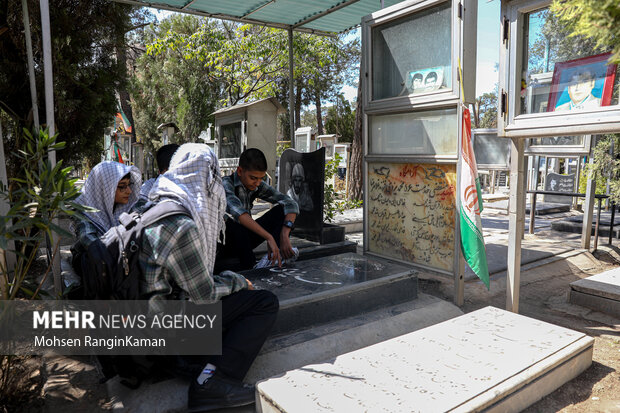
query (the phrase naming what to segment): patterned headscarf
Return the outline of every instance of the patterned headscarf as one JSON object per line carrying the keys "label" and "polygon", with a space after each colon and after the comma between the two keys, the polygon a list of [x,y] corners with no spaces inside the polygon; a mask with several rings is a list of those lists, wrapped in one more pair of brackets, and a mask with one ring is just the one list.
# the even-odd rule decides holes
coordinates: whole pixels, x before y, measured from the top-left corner
{"label": "patterned headscarf", "polygon": [[[138,168],[112,161],[105,161],[96,165],[91,171],[82,189],[81,194],[75,202],[98,209],[98,212],[86,212],[85,215],[98,227],[102,234],[113,226],[118,225],[118,218],[122,212],[128,212],[137,201],[142,181],[141,174]],[[115,209],[115,194],[118,183],[126,174],[130,174],[130,182],[131,192],[128,204],[118,204]]]}
{"label": "patterned headscarf", "polygon": [[181,146],[174,154],[167,172],[159,176],[149,194],[149,201],[156,201],[166,198],[175,200],[187,208],[190,212],[198,230],[205,259],[209,266],[212,273],[215,258],[218,235],[224,231],[224,214],[226,210],[226,198],[217,158],[206,144],[188,143]]}

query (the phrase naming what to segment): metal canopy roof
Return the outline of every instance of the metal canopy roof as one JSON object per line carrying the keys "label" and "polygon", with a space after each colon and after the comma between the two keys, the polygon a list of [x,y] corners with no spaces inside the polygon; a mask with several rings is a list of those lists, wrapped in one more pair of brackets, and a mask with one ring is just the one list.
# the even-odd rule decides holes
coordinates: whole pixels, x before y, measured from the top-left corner
{"label": "metal canopy roof", "polygon": [[398,3],[403,0],[158,0],[154,1],[138,0],[113,0],[123,3],[215,18],[235,21],[272,27],[319,34],[331,34],[343,32],[360,24],[361,18],[382,8],[382,2],[384,8]]}

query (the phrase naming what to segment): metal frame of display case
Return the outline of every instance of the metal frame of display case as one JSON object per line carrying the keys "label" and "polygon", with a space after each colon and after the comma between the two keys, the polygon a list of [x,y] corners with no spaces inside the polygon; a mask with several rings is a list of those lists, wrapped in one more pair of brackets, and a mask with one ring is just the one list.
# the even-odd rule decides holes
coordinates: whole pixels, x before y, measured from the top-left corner
{"label": "metal frame of display case", "polygon": [[584,135],[583,141],[583,145],[532,145],[529,138],[525,144],[524,153],[526,156],[537,155],[544,156],[567,157],[576,157],[589,155],[591,149],[592,135]]}
{"label": "metal frame of display case", "polygon": [[[519,312],[519,303],[521,260],[521,240],[523,236],[525,204],[525,174],[524,149],[527,138],[597,134],[620,131],[620,105],[609,106],[574,112],[546,112],[526,114],[520,114],[523,65],[523,60],[525,19],[528,13],[535,12],[550,5],[552,0],[501,0],[501,7],[499,77],[498,134],[511,139],[511,151],[509,221],[509,229],[507,267],[507,281],[506,308],[510,311]],[[594,181],[589,179],[584,210],[584,223],[581,241],[583,249],[590,249],[590,231],[594,201]]]}
{"label": "metal frame of display case", "polygon": [[[458,65],[459,59],[463,67],[465,102],[472,102],[475,98],[476,35],[477,14],[477,0],[409,0],[379,11],[362,19],[362,49],[363,87],[362,92],[364,111],[369,114],[382,113],[393,113],[394,109],[409,109],[449,107],[456,106],[461,98],[458,75]],[[452,88],[424,93],[417,95],[407,95],[376,100],[372,98],[373,94],[371,82],[373,70],[371,57],[372,53],[371,32],[373,28],[390,23],[406,16],[412,16],[417,13],[442,4],[451,2],[451,18],[452,22],[451,39],[451,80]],[[460,48],[464,48],[463,54],[459,53]],[[470,40],[463,43],[464,37]]]}

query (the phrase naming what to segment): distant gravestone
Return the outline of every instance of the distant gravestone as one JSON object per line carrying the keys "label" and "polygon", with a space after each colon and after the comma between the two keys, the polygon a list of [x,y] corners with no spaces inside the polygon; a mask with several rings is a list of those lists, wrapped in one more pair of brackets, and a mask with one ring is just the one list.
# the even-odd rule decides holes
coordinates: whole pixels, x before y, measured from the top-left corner
{"label": "distant gravestone", "polygon": [[[545,182],[545,191],[562,192],[568,192],[566,193],[574,192],[575,178],[575,174],[565,175],[553,173],[549,173],[546,177]],[[549,195],[544,195],[543,202],[549,202],[565,204],[572,204],[572,197],[567,196]]]}
{"label": "distant gravestone", "polygon": [[301,213],[296,217],[294,235],[315,241],[320,241],[323,227],[323,214],[325,167],[325,147],[318,150],[307,153],[302,153],[292,149],[285,150],[280,158],[279,167],[279,191],[288,195],[298,203]]}

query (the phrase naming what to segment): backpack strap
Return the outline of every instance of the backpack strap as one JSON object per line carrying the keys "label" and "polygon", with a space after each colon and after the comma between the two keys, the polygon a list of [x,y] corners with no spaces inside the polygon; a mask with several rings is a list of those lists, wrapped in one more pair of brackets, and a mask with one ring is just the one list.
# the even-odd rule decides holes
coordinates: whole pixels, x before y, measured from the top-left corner
{"label": "backpack strap", "polygon": [[183,205],[171,200],[165,200],[156,204],[141,214],[139,220],[142,226],[146,227],[164,218],[174,215],[182,214],[191,217],[190,213]]}
{"label": "backpack strap", "polygon": [[146,227],[168,216],[180,214],[191,217],[190,213],[183,205],[171,200],[166,200],[154,204],[148,209],[142,213],[134,212],[130,214],[124,213],[119,216],[119,222],[128,230],[140,223],[141,227]]}

